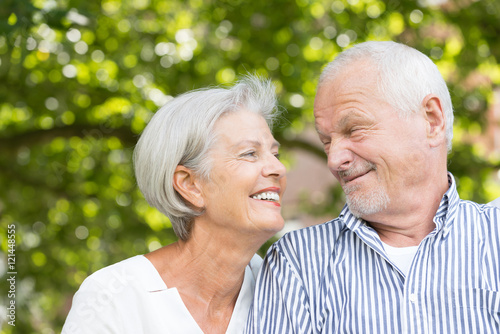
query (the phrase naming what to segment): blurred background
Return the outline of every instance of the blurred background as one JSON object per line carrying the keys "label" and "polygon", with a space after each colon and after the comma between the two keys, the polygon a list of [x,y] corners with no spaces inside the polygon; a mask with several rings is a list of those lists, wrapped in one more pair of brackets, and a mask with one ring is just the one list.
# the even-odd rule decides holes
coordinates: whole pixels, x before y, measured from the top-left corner
{"label": "blurred background", "polygon": [[[154,112],[171,98],[188,90],[213,85],[230,84],[243,74],[255,72],[274,81],[285,116],[275,129],[275,136],[282,144],[283,160],[289,170],[288,187],[283,208],[288,230],[322,222],[336,217],[344,203],[343,193],[326,168],[326,159],[313,128],[313,102],[317,80],[322,67],[344,49],[365,40],[392,40],[405,43],[430,56],[438,66],[449,86],[455,109],[454,145],[448,169],[456,176],[460,197],[484,203],[500,197],[500,1],[494,0],[220,0],[1,0],[0,13],[0,230],[2,255],[0,259],[0,321],[3,333],[59,333],[71,303],[72,295],[89,274],[105,266],[134,255],[148,252],[176,240],[169,221],[146,203],[136,186],[131,161],[132,151],[139,134]],[[7,260],[9,252],[8,225],[15,225],[16,327],[7,324],[6,307],[10,304]]]}

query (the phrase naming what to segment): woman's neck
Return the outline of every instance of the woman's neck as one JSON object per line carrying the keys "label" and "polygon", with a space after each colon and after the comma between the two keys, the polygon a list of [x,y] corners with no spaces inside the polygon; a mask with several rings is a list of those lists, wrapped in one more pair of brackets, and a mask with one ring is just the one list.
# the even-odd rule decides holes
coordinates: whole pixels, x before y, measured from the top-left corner
{"label": "woman's neck", "polygon": [[168,288],[176,287],[184,303],[195,320],[205,333],[209,333],[216,329],[227,328],[244,279],[245,269],[257,249],[255,245],[245,244],[248,239],[243,241],[238,237],[233,236],[230,238],[219,233],[215,234],[199,229],[193,229],[189,239],[171,244],[146,255],[158,271]]}

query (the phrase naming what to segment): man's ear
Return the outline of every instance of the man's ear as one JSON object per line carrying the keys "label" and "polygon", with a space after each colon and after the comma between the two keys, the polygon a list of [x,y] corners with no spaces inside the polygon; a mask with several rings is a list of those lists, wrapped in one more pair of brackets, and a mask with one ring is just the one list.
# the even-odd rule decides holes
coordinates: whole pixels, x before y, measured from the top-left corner
{"label": "man's ear", "polygon": [[190,204],[195,208],[202,209],[205,205],[204,200],[198,179],[192,170],[181,165],[178,165],[175,170],[173,178],[173,184],[174,188],[183,198],[186,202]]}
{"label": "man's ear", "polygon": [[422,102],[422,106],[427,124],[427,137],[431,146],[432,147],[436,147],[444,143],[446,144],[446,118],[444,112],[442,108],[440,99],[436,95],[430,94],[424,98]]}

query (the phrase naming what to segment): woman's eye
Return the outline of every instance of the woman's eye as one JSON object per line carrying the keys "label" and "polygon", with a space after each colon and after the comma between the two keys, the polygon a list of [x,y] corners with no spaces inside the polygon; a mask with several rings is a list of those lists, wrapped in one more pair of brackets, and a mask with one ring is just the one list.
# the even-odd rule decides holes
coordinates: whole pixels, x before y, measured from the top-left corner
{"label": "woman's eye", "polygon": [[280,154],[279,153],[275,153],[274,155],[278,161],[279,159],[280,161]]}
{"label": "woman's eye", "polygon": [[242,156],[245,157],[254,157],[256,156],[256,152],[254,151],[248,151],[250,152],[243,153]]}

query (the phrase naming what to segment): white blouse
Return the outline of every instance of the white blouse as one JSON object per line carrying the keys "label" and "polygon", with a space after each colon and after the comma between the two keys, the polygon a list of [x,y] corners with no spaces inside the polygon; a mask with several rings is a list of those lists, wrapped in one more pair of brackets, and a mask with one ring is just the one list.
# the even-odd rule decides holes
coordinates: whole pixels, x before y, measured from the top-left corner
{"label": "white blouse", "polygon": [[[142,255],[138,255],[102,269],[89,276],[82,284],[74,296],[72,306],[62,330],[62,334],[91,333],[143,334],[160,333],[203,333],[184,304],[177,289],[167,287],[156,269],[149,260]],[[256,254],[245,270],[244,280],[231,317],[226,333],[242,333],[245,326],[249,308],[252,302],[255,285],[255,279],[262,263],[262,259]]]}

